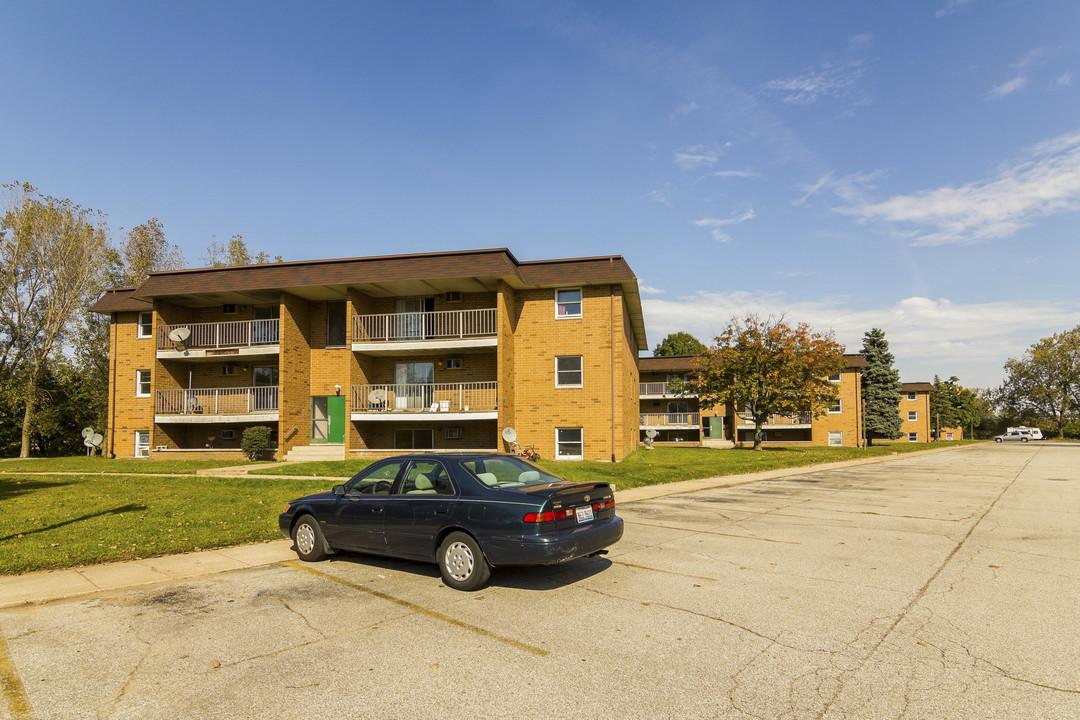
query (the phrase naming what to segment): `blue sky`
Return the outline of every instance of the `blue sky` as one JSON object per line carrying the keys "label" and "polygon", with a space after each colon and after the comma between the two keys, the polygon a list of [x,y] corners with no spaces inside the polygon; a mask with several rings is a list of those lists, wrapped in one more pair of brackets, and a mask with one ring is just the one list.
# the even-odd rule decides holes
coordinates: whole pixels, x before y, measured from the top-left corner
{"label": "blue sky", "polygon": [[709,341],[732,316],[752,311],[834,329],[850,351],[859,351],[865,330],[883,327],[905,381],[956,375],[968,386],[999,385],[1004,361],[1045,335],[1080,324],[1080,44],[1080,2],[1058,1],[935,0],[931,2],[481,2],[475,3],[3,2],[0,36],[0,182],[28,181],[47,193],[107,212],[114,231],[158,217],[195,267],[211,239],[243,234],[250,247],[292,260],[506,246],[521,260],[612,254],[625,255],[641,284],[650,346],[677,329]]}

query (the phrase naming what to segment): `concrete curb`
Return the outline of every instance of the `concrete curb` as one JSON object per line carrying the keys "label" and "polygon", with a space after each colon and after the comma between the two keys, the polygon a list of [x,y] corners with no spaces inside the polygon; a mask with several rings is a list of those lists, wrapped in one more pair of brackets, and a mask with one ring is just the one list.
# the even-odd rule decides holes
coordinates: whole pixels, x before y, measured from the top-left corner
{"label": "concrete curb", "polygon": [[[75,568],[33,572],[20,575],[0,577],[0,608],[39,603],[90,595],[96,593],[189,579],[235,570],[266,565],[296,559],[291,541],[284,539],[267,542],[128,561],[122,561]],[[898,458],[899,454],[743,474],[690,480],[616,491],[616,504],[648,501],[662,497],[727,487],[826,470],[885,462]],[[908,456],[955,451],[977,445],[967,445],[902,454]],[[297,479],[310,479],[309,475]],[[329,482],[336,478],[324,478]],[[268,476],[278,478],[291,476]]]}

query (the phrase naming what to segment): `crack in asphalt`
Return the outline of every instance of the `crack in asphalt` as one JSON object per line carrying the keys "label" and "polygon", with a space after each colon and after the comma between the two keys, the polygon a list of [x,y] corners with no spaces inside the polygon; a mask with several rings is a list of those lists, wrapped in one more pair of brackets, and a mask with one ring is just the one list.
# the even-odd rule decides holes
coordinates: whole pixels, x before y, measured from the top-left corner
{"label": "crack in asphalt", "polygon": [[[125,696],[134,679],[135,676],[152,651],[153,647],[152,643],[140,637],[137,631],[133,634],[136,640],[145,646],[142,654],[138,659],[117,691],[109,701],[99,706],[96,711],[97,718],[108,718],[113,714],[119,704]],[[107,703],[107,709],[104,707]]]}

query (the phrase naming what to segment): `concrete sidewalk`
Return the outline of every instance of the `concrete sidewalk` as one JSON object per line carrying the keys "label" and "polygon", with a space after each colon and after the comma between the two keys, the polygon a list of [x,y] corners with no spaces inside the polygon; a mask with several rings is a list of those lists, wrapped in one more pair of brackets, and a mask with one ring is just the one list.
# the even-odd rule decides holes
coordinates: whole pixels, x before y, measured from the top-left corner
{"label": "concrete sidewalk", "polygon": [[[171,581],[176,581],[290,560],[297,560],[291,541],[284,539],[267,542],[129,561],[123,561],[66,569],[34,572],[11,576],[0,576],[0,607],[39,603],[107,591]],[[927,450],[923,452],[894,455],[720,477],[696,479],[616,491],[616,505],[644,501],[661,497],[737,485],[837,468],[880,463],[904,457],[961,450],[974,445]],[[336,478],[326,478],[329,484]]]}

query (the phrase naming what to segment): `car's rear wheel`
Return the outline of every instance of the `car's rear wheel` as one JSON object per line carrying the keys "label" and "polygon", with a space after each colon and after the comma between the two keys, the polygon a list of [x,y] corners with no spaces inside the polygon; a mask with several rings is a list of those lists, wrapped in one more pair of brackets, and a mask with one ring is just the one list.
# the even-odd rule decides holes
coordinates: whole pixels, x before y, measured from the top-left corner
{"label": "car's rear wheel", "polygon": [[294,527],[293,536],[296,551],[300,559],[309,562],[315,562],[325,559],[329,554],[329,549],[316,520],[310,515],[303,515]]}
{"label": "car's rear wheel", "polygon": [[454,532],[447,536],[439,547],[438,558],[441,575],[446,585],[457,590],[472,591],[481,588],[490,579],[491,569],[478,544],[470,535],[460,532]]}
{"label": "car's rear wheel", "polygon": [[1022,443],[1024,443],[1028,442],[1028,438],[1026,437],[1022,437],[1021,440]]}

